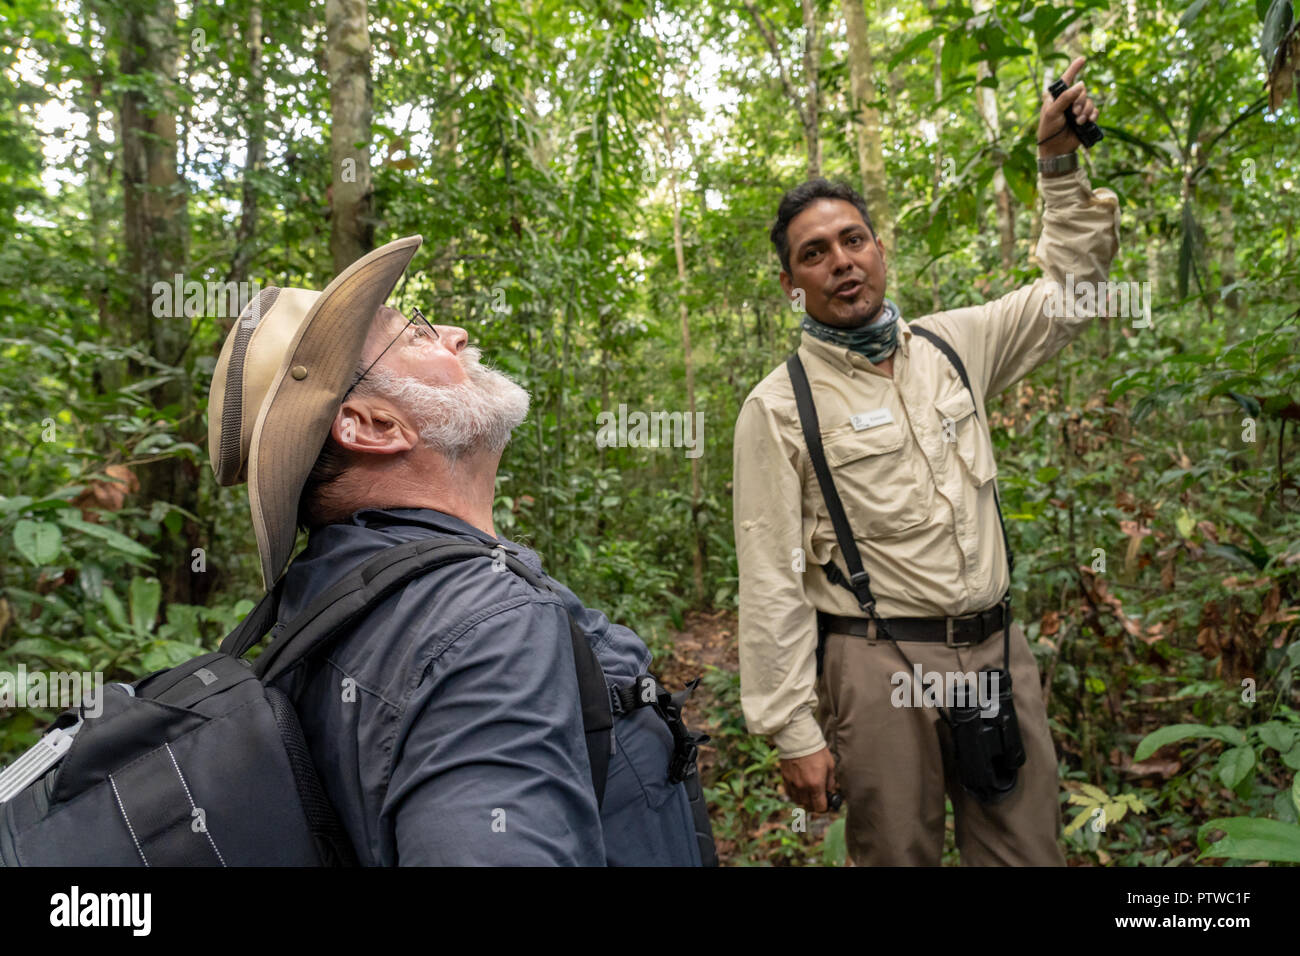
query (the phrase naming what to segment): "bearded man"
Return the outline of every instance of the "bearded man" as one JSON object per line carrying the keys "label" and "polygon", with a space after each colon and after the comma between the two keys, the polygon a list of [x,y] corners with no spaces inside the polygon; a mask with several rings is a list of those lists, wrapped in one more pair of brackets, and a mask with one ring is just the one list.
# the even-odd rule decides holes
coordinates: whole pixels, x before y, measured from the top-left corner
{"label": "bearded man", "polygon": [[[529,394],[507,376],[483,365],[465,330],[382,305],[421,242],[410,236],[376,250],[346,270],[322,293],[290,289],[265,289],[233,331],[214,375],[210,445],[219,481],[229,485],[247,476],[265,583],[279,590],[277,630],[377,552],[422,538],[438,537],[490,546],[497,556],[469,558],[429,569],[380,602],[307,666],[294,669],[279,685],[295,704],[317,772],[360,861],[368,865],[701,865],[712,852],[711,834],[699,832],[698,777],[673,782],[668,765],[679,753],[680,731],[654,707],[638,706],[625,691],[647,676],[651,654],[635,633],[587,607],[568,589],[546,576],[534,551],[496,536],[493,511],[497,467],[511,434],[529,412]],[[602,801],[596,796],[575,663],[584,636],[617,704]],[[309,532],[308,544],[285,572],[296,527]],[[530,580],[507,569],[507,555],[527,569]]]}

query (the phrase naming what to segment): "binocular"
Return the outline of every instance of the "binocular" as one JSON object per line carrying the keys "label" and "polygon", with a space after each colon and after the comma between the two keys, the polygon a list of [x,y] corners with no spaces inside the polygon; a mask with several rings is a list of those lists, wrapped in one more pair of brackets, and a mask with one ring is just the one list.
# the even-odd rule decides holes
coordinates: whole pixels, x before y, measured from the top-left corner
{"label": "binocular", "polygon": [[1019,768],[1024,764],[1026,758],[1013,701],[1011,674],[1005,669],[986,669],[989,681],[996,680],[998,691],[998,706],[995,713],[986,716],[979,706],[952,706],[946,719],[939,722],[941,730],[946,726],[950,737],[952,754],[962,787],[983,804],[996,803],[1005,798],[1015,787]]}

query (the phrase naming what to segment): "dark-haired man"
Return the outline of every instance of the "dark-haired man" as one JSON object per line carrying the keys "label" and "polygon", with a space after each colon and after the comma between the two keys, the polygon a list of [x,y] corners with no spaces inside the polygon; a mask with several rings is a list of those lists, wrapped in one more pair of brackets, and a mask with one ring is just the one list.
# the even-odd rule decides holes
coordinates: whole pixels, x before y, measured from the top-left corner
{"label": "dark-haired man", "polygon": [[[735,438],[734,518],[740,575],[740,652],[743,708],[751,731],[773,736],[790,798],[809,809],[825,811],[834,792],[846,799],[848,848],[857,865],[937,865],[942,858],[946,791],[954,804],[957,843],[965,864],[1060,865],[1057,769],[1036,666],[1022,630],[1008,619],[1009,569],[995,498],[992,439],[978,407],[1058,352],[1089,321],[1090,309],[1044,308],[1055,292],[1105,280],[1118,245],[1118,204],[1112,192],[1092,189],[1076,158],[1078,141],[1065,122],[1065,109],[1082,121],[1094,120],[1098,111],[1075,78],[1084,63],[1080,57],[1063,75],[1070,89],[1055,101],[1045,96],[1039,124],[1040,187],[1046,206],[1037,254],[1045,277],[992,302],[926,316],[910,326],[886,297],[886,253],[861,198],[849,188],[814,179],[784,196],[771,235],[781,261],[781,287],[805,312],[798,356],[808,380],[825,461],[846,517],[874,604],[842,577],[853,567],[840,544],[797,411],[792,371],[779,367],[754,388],[738,416]],[[1003,666],[1009,669],[1026,760],[1000,802],[975,797],[960,784],[952,749],[936,732],[950,699],[925,695],[913,674],[966,675]],[[954,364],[920,329],[944,339],[968,374],[969,389]],[[872,610],[890,633],[880,635]]]}

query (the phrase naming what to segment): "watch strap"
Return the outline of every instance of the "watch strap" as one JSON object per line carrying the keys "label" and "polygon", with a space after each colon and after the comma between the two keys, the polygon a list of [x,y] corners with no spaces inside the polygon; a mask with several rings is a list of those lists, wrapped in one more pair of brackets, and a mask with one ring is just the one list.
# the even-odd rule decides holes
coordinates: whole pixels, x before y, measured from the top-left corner
{"label": "watch strap", "polygon": [[1056,155],[1045,159],[1040,157],[1037,161],[1039,171],[1043,173],[1061,173],[1073,171],[1079,168],[1078,156],[1076,150],[1068,153]]}

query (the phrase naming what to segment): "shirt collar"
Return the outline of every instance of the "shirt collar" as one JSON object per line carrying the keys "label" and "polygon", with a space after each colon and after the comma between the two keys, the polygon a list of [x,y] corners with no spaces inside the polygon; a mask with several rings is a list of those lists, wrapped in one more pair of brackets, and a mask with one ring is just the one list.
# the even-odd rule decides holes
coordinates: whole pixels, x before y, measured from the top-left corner
{"label": "shirt collar", "polygon": [[[851,374],[855,371],[862,371],[887,377],[863,356],[846,347],[835,345],[817,338],[805,332],[801,332],[801,348],[846,375]],[[898,341],[898,351],[906,358],[909,353],[909,340],[913,334],[906,321],[900,316],[898,320],[900,333]]]}

